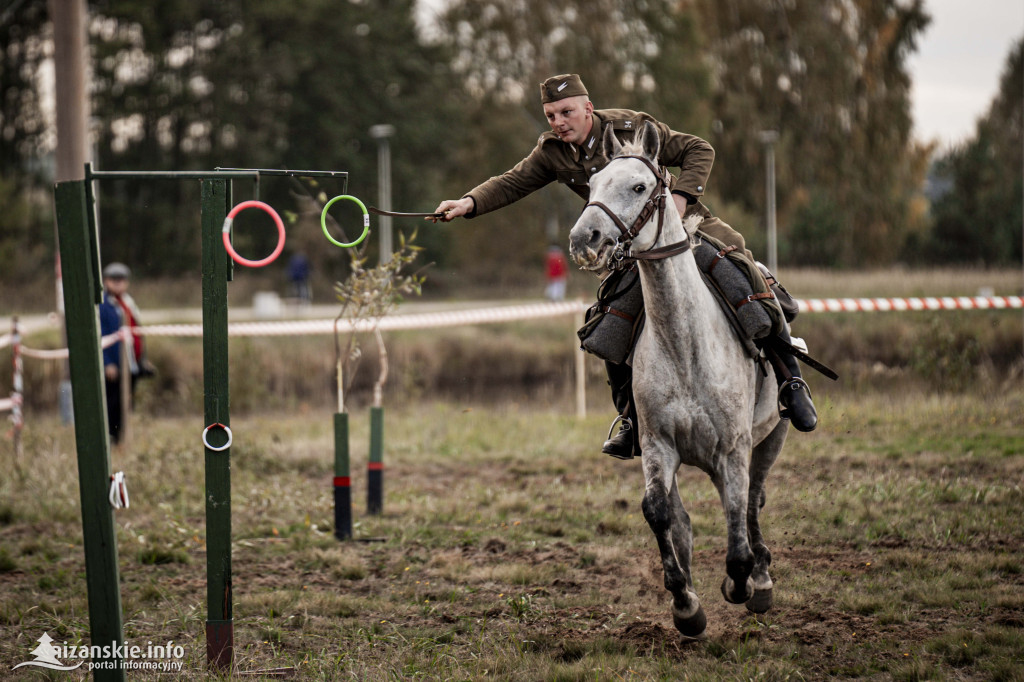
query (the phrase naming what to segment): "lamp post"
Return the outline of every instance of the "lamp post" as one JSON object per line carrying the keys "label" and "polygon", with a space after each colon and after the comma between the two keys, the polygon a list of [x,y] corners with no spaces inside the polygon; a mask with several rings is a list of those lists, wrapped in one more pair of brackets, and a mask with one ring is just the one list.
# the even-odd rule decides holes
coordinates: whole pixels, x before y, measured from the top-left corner
{"label": "lamp post", "polygon": [[775,172],[775,163],[774,146],[779,137],[779,133],[774,130],[766,130],[759,133],[759,139],[765,147],[766,181],[766,212],[768,263],[768,269],[774,274],[778,275],[777,246],[776,205]]}
{"label": "lamp post", "polygon": [[[380,124],[372,126],[369,130],[369,135],[378,142],[378,193],[380,208],[386,211],[391,211],[391,164],[389,138],[395,134],[396,130],[394,126],[389,124]],[[393,250],[392,243],[392,220],[390,216],[380,216],[380,247],[379,262],[383,264],[389,261]]]}
{"label": "lamp post", "polygon": [[[85,58],[88,50],[86,29],[87,15],[86,1],[81,0],[49,0],[48,8],[54,29],[54,64],[56,87],[54,92],[57,136],[55,181],[60,182],[84,178],[85,164],[88,159],[88,140],[87,123],[89,106]],[[63,424],[72,423],[74,419],[69,365],[65,362],[58,395],[59,412]],[[56,306],[66,341],[66,327],[64,317],[63,281],[59,249],[55,249]],[[57,244],[57,229],[55,224],[54,235]]]}

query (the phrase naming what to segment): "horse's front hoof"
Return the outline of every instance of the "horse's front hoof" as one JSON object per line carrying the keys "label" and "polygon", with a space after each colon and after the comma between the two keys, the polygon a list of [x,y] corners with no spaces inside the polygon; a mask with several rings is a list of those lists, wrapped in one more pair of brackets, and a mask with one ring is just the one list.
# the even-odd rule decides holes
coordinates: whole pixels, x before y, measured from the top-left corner
{"label": "horse's front hoof", "polygon": [[755,589],[753,596],[744,604],[749,612],[756,614],[763,614],[769,611],[773,604],[772,588],[766,589]]}
{"label": "horse's front hoof", "polygon": [[727,576],[723,581],[721,588],[722,593],[724,597],[729,603],[738,604],[742,604],[750,600],[754,593],[753,584],[752,580],[749,578],[742,584],[742,588],[731,578]]}
{"label": "horse's front hoof", "polygon": [[675,627],[680,633],[685,641],[699,640],[704,638],[707,624],[707,619],[702,606],[698,605],[696,612],[686,617],[681,617],[673,608],[673,619]]}

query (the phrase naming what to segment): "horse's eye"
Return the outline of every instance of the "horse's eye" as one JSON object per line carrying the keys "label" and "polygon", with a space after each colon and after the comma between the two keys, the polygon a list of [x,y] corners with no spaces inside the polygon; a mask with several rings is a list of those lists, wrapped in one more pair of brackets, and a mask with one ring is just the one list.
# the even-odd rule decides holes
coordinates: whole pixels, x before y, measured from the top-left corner
{"label": "horse's eye", "polygon": [[646,186],[642,184],[638,184],[632,189],[638,194],[640,194],[646,191]]}

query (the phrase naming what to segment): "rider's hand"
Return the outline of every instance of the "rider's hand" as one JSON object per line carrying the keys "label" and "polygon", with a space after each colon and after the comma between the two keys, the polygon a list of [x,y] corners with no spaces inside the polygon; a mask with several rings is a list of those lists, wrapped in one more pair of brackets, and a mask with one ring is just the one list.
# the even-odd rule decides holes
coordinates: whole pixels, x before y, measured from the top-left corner
{"label": "rider's hand", "polygon": [[472,212],[475,206],[474,200],[468,196],[458,200],[445,200],[435,209],[434,213],[442,213],[445,215],[440,218],[427,218],[433,222],[440,220],[444,222],[448,222],[457,217],[460,217]]}

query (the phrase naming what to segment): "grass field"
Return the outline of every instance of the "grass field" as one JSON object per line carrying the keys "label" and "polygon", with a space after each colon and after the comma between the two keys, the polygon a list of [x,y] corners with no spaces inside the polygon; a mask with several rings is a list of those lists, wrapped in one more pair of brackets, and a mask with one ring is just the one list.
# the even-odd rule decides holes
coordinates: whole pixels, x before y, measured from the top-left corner
{"label": "grass field", "polygon": [[[640,512],[642,477],[638,462],[619,462],[597,452],[610,414],[578,419],[560,412],[508,403],[484,407],[437,403],[388,411],[385,450],[385,511],[379,518],[364,515],[368,415],[351,415],[356,541],[340,543],[333,538],[331,415],[314,411],[235,418],[232,455],[236,666],[242,671],[289,667],[302,680],[762,680],[849,678],[912,680],[1024,680],[1024,423],[1024,392],[1017,387],[994,396],[818,392],[822,426],[810,436],[793,432],[772,477],[763,521],[774,558],[775,608],[763,618],[724,602],[718,588],[724,574],[725,526],[716,493],[703,473],[685,471],[680,485],[695,528],[694,576],[710,622],[706,641],[682,645],[673,629],[656,545]],[[114,467],[127,473],[133,505],[117,514],[126,639],[134,645],[172,641],[184,649],[182,680],[205,680],[205,562],[201,420],[140,416],[131,448],[113,452]],[[14,463],[9,438],[0,442],[0,678],[38,679],[41,674],[10,670],[28,659],[43,632],[68,645],[89,641],[73,432],[55,421],[35,420],[25,435],[25,458]],[[48,674],[48,679],[82,679],[78,672]],[[130,679],[166,679],[167,675],[135,674]]]}

